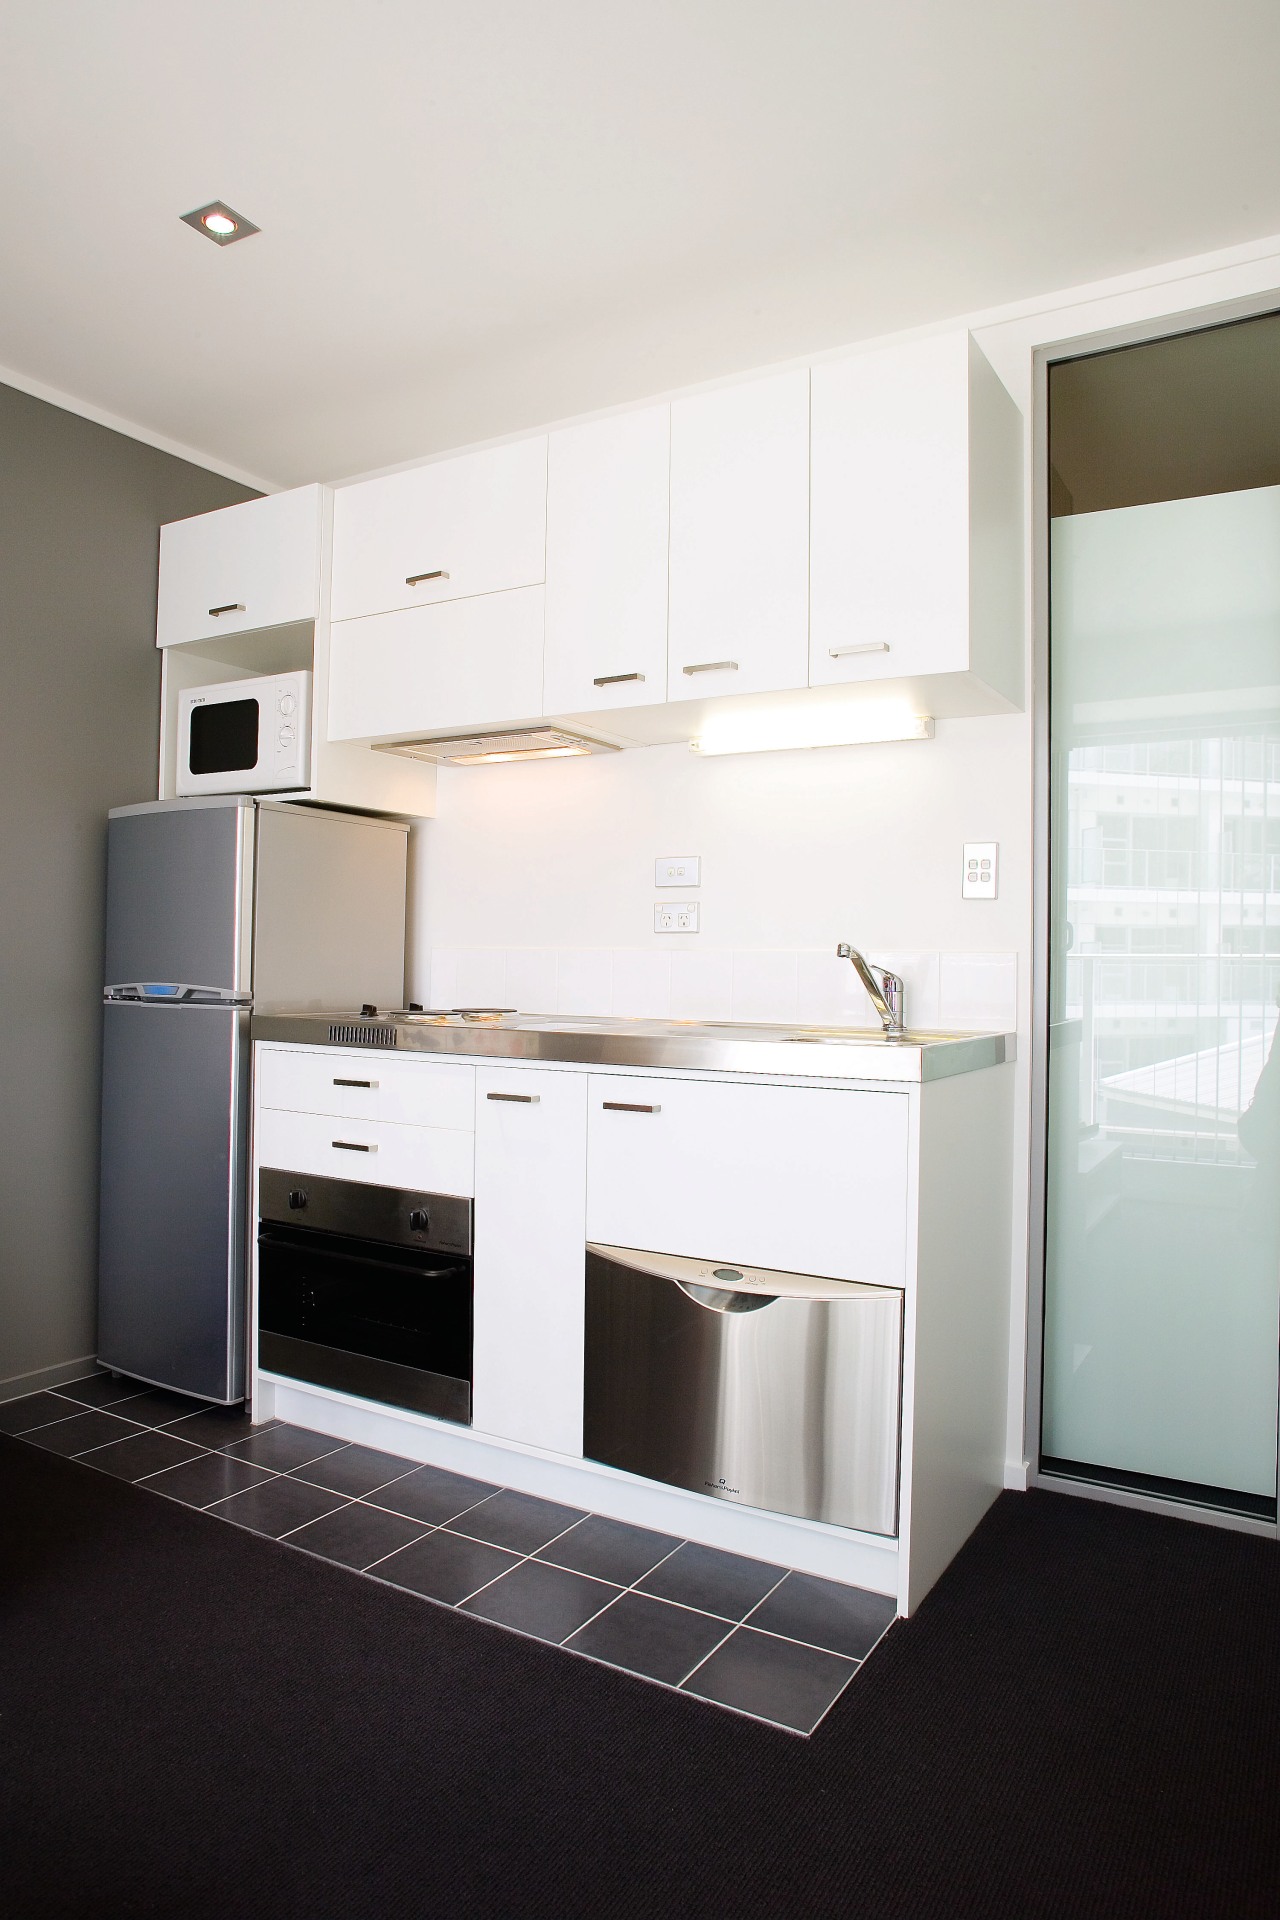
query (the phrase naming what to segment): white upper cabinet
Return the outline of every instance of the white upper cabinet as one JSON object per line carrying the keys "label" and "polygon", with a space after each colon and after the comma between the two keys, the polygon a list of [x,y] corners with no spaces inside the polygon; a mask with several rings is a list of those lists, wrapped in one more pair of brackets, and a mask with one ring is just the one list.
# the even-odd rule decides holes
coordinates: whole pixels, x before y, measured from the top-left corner
{"label": "white upper cabinet", "polygon": [[547,436],[442,460],[414,470],[338,489],[335,493],[331,609],[335,621],[540,584],[545,574],[547,471]]}
{"label": "white upper cabinet", "polygon": [[1014,403],[966,331],[958,331],[818,365],[812,369],[812,469],[809,681],[813,686],[927,675],[973,674],[1015,701],[1021,693],[1021,420]]}
{"label": "white upper cabinet", "polygon": [[429,733],[540,720],[542,683],[543,588],[534,587],[334,623],[330,638],[328,736],[331,741],[407,738]]}
{"label": "white upper cabinet", "polygon": [[326,489],[316,485],[281,492],[167,525],[161,528],[158,594],[157,645],[163,647],[222,638],[232,634],[317,619],[320,600],[321,531]]}
{"label": "white upper cabinet", "polygon": [[663,404],[552,433],[549,441],[544,710],[548,715],[662,703],[666,698],[671,407]]}
{"label": "white upper cabinet", "polygon": [[676,402],[671,407],[671,503],[668,697],[671,701],[803,687],[807,680],[809,496],[809,372],[803,368]]}

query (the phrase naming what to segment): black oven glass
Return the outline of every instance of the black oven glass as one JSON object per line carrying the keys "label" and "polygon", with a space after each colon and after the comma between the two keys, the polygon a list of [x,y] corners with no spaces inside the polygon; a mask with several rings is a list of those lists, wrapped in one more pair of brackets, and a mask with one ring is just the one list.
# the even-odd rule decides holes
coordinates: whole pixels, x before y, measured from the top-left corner
{"label": "black oven glass", "polygon": [[193,706],[190,711],[189,744],[189,771],[193,776],[255,770],[258,762],[259,722],[259,702],[254,697]]}

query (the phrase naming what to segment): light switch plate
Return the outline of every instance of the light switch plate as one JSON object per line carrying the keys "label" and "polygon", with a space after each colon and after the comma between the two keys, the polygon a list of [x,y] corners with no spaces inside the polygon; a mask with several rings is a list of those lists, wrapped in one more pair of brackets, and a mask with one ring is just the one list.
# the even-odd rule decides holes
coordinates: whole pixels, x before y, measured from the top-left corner
{"label": "light switch plate", "polygon": [[678,902],[655,902],[654,911],[654,933],[697,933],[699,929],[699,903],[686,901]]}
{"label": "light switch plate", "polygon": [[655,887],[660,888],[677,888],[684,889],[700,887],[700,856],[659,856],[655,863]]}
{"label": "light switch plate", "polygon": [[998,843],[965,843],[963,848],[962,897],[968,899],[994,900],[997,896],[998,880]]}

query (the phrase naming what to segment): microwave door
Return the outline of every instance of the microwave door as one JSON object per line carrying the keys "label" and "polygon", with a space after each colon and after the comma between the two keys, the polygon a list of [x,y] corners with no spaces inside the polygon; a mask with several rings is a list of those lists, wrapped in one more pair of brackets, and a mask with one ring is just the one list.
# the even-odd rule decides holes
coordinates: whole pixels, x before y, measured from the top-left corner
{"label": "microwave door", "polygon": [[189,773],[198,778],[211,775],[254,774],[259,766],[262,722],[261,704],[258,697],[247,695],[241,698],[211,700],[191,707],[187,731],[187,760]]}
{"label": "microwave door", "polygon": [[254,805],[241,796],[199,802],[157,803],[118,810],[109,817],[106,934],[104,984],[107,989],[143,983],[196,986],[241,998],[251,992],[252,904]]}

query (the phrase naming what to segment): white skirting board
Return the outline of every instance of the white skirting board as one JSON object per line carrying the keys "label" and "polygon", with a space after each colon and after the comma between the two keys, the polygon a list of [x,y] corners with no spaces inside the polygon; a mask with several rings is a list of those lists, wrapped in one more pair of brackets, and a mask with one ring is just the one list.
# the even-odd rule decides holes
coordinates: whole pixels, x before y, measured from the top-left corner
{"label": "white skirting board", "polygon": [[258,1420],[273,1418],[470,1476],[725,1550],[892,1596],[898,1591],[898,1542],[714,1500],[644,1480],[593,1462],[571,1460],[490,1438],[450,1424],[391,1409],[323,1388],[308,1386],[260,1371],[254,1413]]}

